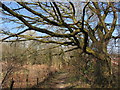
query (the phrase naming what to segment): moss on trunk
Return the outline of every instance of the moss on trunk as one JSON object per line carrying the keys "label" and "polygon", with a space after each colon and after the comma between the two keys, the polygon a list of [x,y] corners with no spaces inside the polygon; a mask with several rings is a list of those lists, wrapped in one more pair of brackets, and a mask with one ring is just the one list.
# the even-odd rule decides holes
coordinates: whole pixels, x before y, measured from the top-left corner
{"label": "moss on trunk", "polygon": [[110,58],[106,57],[105,56],[104,60],[98,59],[96,59],[96,62],[94,66],[94,73],[95,79],[94,80],[93,87],[98,87],[102,88],[102,87],[106,88],[111,87],[112,81],[112,75],[111,66],[111,62]]}

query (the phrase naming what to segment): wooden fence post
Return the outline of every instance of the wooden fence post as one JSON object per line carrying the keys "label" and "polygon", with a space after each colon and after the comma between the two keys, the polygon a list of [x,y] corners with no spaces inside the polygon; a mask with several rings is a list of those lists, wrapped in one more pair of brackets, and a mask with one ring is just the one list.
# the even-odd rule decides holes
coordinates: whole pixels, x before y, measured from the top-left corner
{"label": "wooden fence post", "polygon": [[18,83],[19,87],[20,88],[21,88],[20,83],[20,76],[17,77],[19,78],[18,81],[19,85]]}
{"label": "wooden fence post", "polygon": [[14,82],[13,78],[12,78],[10,86],[10,90],[14,89],[13,88]]}
{"label": "wooden fence post", "polygon": [[26,77],[26,87],[28,87],[28,74]]}
{"label": "wooden fence post", "polygon": [[39,78],[37,76],[37,86],[39,82]]}

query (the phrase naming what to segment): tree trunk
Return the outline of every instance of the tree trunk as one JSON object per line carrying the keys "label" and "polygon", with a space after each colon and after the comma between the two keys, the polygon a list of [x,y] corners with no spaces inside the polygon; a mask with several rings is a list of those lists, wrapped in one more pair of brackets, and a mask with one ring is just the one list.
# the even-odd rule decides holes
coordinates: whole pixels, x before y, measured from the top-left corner
{"label": "tree trunk", "polygon": [[[95,78],[93,86],[96,87],[105,87],[103,88],[111,87],[112,81],[112,76],[111,63],[111,59],[107,56],[104,57],[104,58],[103,57],[102,54],[98,56],[100,56],[102,56],[100,58],[98,57],[96,60],[96,62],[94,66],[96,67],[94,67],[95,69],[94,73],[95,77]],[[103,60],[99,59],[102,57],[104,59],[101,59]]]}
{"label": "tree trunk", "polygon": [[94,68],[94,72],[95,78],[93,85],[94,84],[93,86],[102,87],[110,87],[111,86],[112,78],[112,73],[111,64],[111,60],[107,51],[107,46],[109,41],[104,41],[106,42],[102,41],[97,41],[99,42],[93,43],[92,48],[94,49],[93,54],[94,57],[96,57]]}

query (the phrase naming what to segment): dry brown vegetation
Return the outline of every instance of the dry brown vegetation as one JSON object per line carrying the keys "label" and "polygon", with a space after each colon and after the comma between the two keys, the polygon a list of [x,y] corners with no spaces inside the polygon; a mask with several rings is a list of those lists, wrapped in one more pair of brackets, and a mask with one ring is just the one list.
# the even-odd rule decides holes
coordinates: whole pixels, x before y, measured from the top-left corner
{"label": "dry brown vegetation", "polygon": [[[32,88],[34,86],[39,85],[35,88],[53,88],[66,88],[75,86],[73,87],[78,88],[90,88],[94,80],[94,76],[92,74],[92,68],[90,72],[88,71],[85,75],[84,71],[85,70],[81,71],[83,67],[86,67],[86,65],[84,61],[83,64],[79,64],[79,63],[74,65],[75,61],[73,62],[71,62],[70,65],[66,65],[64,66],[60,69],[54,65],[53,66],[49,66],[46,64],[32,64],[34,65],[29,64],[21,65],[16,63],[16,64],[9,63],[5,62],[1,62],[2,68],[4,74],[5,76],[6,71],[12,68],[10,73],[7,76],[3,84],[2,85],[3,88],[9,88],[12,80],[14,80],[14,84],[13,87],[16,88]],[[113,69],[114,81],[113,85],[116,86],[117,86],[116,82],[118,78],[118,66],[113,63]],[[57,74],[60,76],[54,75],[57,72],[65,72],[67,74],[63,76],[64,73],[62,74]],[[44,82],[44,81],[47,82],[48,83],[44,83],[40,85],[37,84]],[[52,80],[50,77],[53,75],[56,79],[53,78]],[[47,81],[45,81],[47,77],[51,79],[47,79]],[[94,58],[92,62],[92,63],[95,62]],[[81,67],[78,66],[80,65]],[[88,80],[87,82],[85,81]],[[81,61],[80,63],[82,63]],[[59,84],[56,84],[57,83]]]}
{"label": "dry brown vegetation", "polygon": [[[49,67],[48,65],[41,64],[43,65],[39,65],[35,64],[37,65],[33,64],[35,65],[26,65],[20,66],[18,65],[12,66],[12,71],[7,77],[3,85],[4,88],[9,88],[12,78],[14,81],[14,86],[12,87],[17,88],[27,88],[32,86],[40,82],[44,81],[45,78],[50,77],[48,76],[58,71],[59,70],[55,67],[53,66]],[[7,66],[8,65],[3,62],[2,64],[2,68],[4,75],[6,70],[6,68],[11,68]]]}

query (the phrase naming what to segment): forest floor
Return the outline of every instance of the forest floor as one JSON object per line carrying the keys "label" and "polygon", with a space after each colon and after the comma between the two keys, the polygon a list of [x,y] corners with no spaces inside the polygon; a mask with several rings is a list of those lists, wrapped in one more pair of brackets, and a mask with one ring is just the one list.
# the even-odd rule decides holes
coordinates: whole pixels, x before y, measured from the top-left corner
{"label": "forest floor", "polygon": [[51,76],[53,77],[49,77],[45,82],[41,83],[40,83],[36,86],[32,88],[68,88],[66,89],[70,88],[68,89],[73,88],[90,88],[90,85],[83,83],[82,83],[78,80],[74,80],[69,73],[69,72],[64,71],[60,71],[58,72],[53,75]]}

